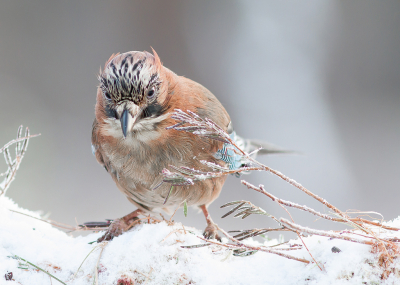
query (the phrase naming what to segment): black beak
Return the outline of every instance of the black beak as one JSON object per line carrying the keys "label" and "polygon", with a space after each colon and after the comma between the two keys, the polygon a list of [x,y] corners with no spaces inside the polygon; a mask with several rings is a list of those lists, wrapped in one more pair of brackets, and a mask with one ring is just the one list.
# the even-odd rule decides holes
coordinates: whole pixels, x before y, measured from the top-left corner
{"label": "black beak", "polygon": [[130,115],[128,110],[125,108],[122,114],[120,119],[122,131],[125,138],[126,138],[127,134],[127,133],[129,122],[131,115]]}

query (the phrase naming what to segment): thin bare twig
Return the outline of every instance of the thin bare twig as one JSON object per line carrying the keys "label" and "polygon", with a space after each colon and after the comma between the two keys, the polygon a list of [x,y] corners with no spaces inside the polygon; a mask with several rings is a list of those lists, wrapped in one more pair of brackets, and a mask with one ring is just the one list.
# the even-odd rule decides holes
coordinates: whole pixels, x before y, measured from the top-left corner
{"label": "thin bare twig", "polygon": [[[319,264],[311,253],[306,244],[301,236],[300,232],[299,231],[295,231],[297,235],[301,241],[308,253],[320,270],[323,271],[322,267]],[[292,216],[288,210],[284,207],[284,205],[277,200],[273,200],[277,202],[279,206],[283,208],[287,213],[294,224],[294,220]],[[265,191],[261,185],[260,188],[260,189]]]}
{"label": "thin bare twig", "polygon": [[[237,211],[235,217],[240,217],[245,218],[253,214],[261,214],[266,215],[279,223],[283,227],[279,230],[290,230],[296,232],[306,248],[299,232],[303,231],[312,234],[322,235],[367,244],[374,244],[374,242],[370,241],[343,235],[332,232],[320,231],[302,227],[294,223],[293,219],[290,214],[284,206],[293,207],[331,221],[344,223],[367,234],[362,236],[373,239],[380,244],[390,261],[391,257],[386,249],[386,245],[395,246],[392,240],[387,239],[383,239],[371,228],[366,225],[368,225],[389,230],[399,231],[400,229],[384,225],[383,222],[377,222],[358,217],[352,218],[345,212],[343,212],[328,202],[324,199],[313,193],[296,181],[273,169],[257,161],[249,154],[243,151],[229,135],[220,127],[212,121],[206,118],[202,118],[196,114],[190,111],[184,112],[178,108],[171,117],[179,122],[175,125],[168,128],[193,133],[193,134],[223,142],[226,149],[231,149],[237,155],[242,156],[241,160],[246,162],[247,170],[263,170],[272,173],[318,201],[333,211],[333,216],[321,213],[309,207],[281,199],[267,192],[262,185],[257,187],[247,182],[241,181],[244,185],[265,195],[277,203],[287,211],[293,222],[290,222],[282,218],[278,219],[247,201],[237,201],[229,203],[222,207],[238,204],[226,214],[222,217],[225,217]],[[214,163],[204,161],[200,162],[211,168],[214,172],[204,172],[183,167],[171,167],[178,172],[172,173],[168,171],[169,179],[168,183],[177,184],[181,183],[192,184],[200,179],[205,179],[245,171],[244,169],[232,170]],[[251,230],[239,234],[242,239],[260,234],[260,231],[255,230]],[[232,240],[232,238],[225,234],[223,230],[219,228],[228,238]],[[238,239],[233,240],[238,243]]]}
{"label": "thin bare twig", "polygon": [[[9,142],[0,149],[0,153],[3,152],[5,161],[8,167],[7,171],[0,176],[6,176],[0,184],[0,195],[4,194],[8,189],[15,178],[16,173],[25,154],[28,144],[30,138],[37,136],[41,134],[34,135],[30,135],[29,128],[26,128],[24,137],[22,137],[22,124],[18,129],[17,134],[17,138]],[[14,160],[12,159],[10,154],[9,147],[14,144],[16,144],[15,152],[15,156],[16,156]]]}
{"label": "thin bare twig", "polygon": [[251,246],[244,244],[240,241],[234,238],[228,233],[217,225],[216,224],[217,229],[223,233],[227,238],[234,242],[240,247],[246,248],[251,250],[262,251],[275,254],[286,258],[296,260],[305,263],[311,263],[308,260],[289,255],[282,253],[272,249],[270,249],[266,247],[257,247]]}
{"label": "thin bare twig", "polygon": [[243,219],[253,214],[258,214],[265,215],[274,220],[280,225],[281,225],[279,219],[272,215],[268,213],[264,210],[259,207],[255,206],[255,205],[248,201],[240,200],[241,201],[236,201],[227,203],[219,207],[222,208],[233,205],[238,204],[240,204],[239,205],[235,207],[221,217],[222,218],[224,218],[231,214],[232,214],[236,211],[240,212],[238,213],[233,217],[238,217],[242,216],[242,220]]}
{"label": "thin bare twig", "polygon": [[360,239],[348,236],[341,235],[331,231],[327,231],[311,229],[307,227],[303,227],[287,220],[288,219],[281,218],[280,220],[283,224],[292,229],[295,230],[302,232],[307,233],[314,235],[325,236],[327,237],[340,239],[357,243],[372,245],[374,244],[374,242]]}
{"label": "thin bare twig", "polygon": [[23,215],[24,215],[37,220],[50,224],[56,227],[57,227],[72,231],[77,229],[75,228],[77,227],[73,227],[69,225],[61,223],[54,221],[49,221],[39,218],[34,217],[30,215],[23,213],[10,209],[9,210],[9,211]]}
{"label": "thin bare twig", "polygon": [[11,258],[24,261],[28,264],[34,267],[38,270],[41,271],[49,276],[53,278],[59,282],[65,285],[67,285],[67,284],[45,270],[31,262],[17,255],[12,255],[14,256],[10,256]]}
{"label": "thin bare twig", "polygon": [[168,222],[169,224],[172,223],[172,219],[176,213],[177,211],[184,202],[183,200],[176,208],[174,212],[170,218]]}
{"label": "thin bare twig", "polygon": [[[244,180],[241,180],[241,183],[249,188],[268,196],[271,200],[276,201],[281,204],[299,209],[328,220],[336,222],[345,223],[348,221],[342,218],[338,218],[332,217],[326,214],[321,213],[315,210],[304,205],[300,205],[296,203],[289,201],[284,200],[277,197],[266,191],[263,185],[259,185],[259,187],[257,187],[248,182]],[[399,231],[400,229],[398,228],[387,226],[382,223],[372,221],[358,217],[354,218],[349,218],[349,220],[355,223],[362,223],[369,224],[374,226],[383,228],[388,230]]]}
{"label": "thin bare twig", "polygon": [[144,285],[146,285],[150,279],[151,274],[153,270],[153,268],[151,268],[147,276],[146,275],[146,279]]}
{"label": "thin bare twig", "polygon": [[102,245],[100,244],[99,244],[94,247],[92,249],[86,256],[83,260],[81,264],[80,265],[72,278],[73,280],[76,277],[80,269],[84,263],[87,258],[89,257],[92,252],[100,246]]}
{"label": "thin bare twig", "polygon": [[172,231],[161,241],[160,242],[160,243],[164,242],[168,237],[174,233],[183,231],[183,229],[176,229]]}
{"label": "thin bare twig", "polygon": [[101,257],[106,244],[108,244],[108,242],[104,242],[101,246],[101,250],[96,264],[95,269],[95,277],[94,281],[96,282],[96,285],[98,285],[98,268]]}
{"label": "thin bare twig", "polygon": [[29,135],[29,136],[22,137],[12,140],[7,143],[1,148],[0,149],[0,153],[2,153],[5,149],[14,144],[31,138],[40,136],[42,134],[38,133],[40,134]]}

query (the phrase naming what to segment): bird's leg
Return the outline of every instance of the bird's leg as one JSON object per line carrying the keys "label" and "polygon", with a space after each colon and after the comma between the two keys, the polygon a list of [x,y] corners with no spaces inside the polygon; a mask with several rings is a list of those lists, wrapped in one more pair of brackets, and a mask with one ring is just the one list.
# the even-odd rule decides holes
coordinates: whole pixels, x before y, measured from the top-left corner
{"label": "bird's leg", "polygon": [[100,237],[97,241],[99,243],[103,241],[107,241],[111,240],[115,237],[120,235],[124,232],[127,231],[131,223],[138,219],[137,216],[143,213],[142,209],[137,209],[131,213],[121,218],[114,220],[110,225],[104,235]]}
{"label": "bird's leg", "polygon": [[131,223],[135,220],[136,220],[136,219],[139,215],[145,213],[140,209],[138,209],[125,216],[120,219],[122,219],[129,225]]}
{"label": "bird's leg", "polygon": [[217,232],[217,228],[215,224],[211,218],[207,209],[206,205],[201,205],[200,207],[206,219],[207,225],[206,229],[204,231],[203,236],[207,239],[214,239],[214,238],[220,241],[221,241],[221,239]]}

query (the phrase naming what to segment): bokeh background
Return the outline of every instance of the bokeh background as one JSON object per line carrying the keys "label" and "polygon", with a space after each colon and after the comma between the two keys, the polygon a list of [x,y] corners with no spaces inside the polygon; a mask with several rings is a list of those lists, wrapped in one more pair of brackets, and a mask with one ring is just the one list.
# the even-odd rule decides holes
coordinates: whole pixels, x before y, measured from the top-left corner
{"label": "bokeh background", "polygon": [[[22,207],[49,213],[51,219],[70,224],[120,217],[135,209],[117,189],[112,180],[91,154],[90,139],[94,110],[98,70],[112,53],[155,48],[165,66],[204,85],[218,97],[230,114],[237,132],[242,136],[261,139],[304,154],[264,157],[261,161],[295,179],[342,210],[351,209],[380,212],[388,220],[400,215],[400,1],[335,1],[174,1],[33,1],[1,0],[0,6],[0,146],[15,137],[17,128],[21,123],[42,136],[31,140],[27,153],[15,180],[7,194]],[[229,177],[220,198],[209,207],[214,220],[226,230],[276,226],[264,217],[251,217],[243,221],[231,218],[219,219],[225,212],[218,207],[231,200],[244,199],[252,201],[277,216],[288,216],[281,208],[260,194],[245,188],[236,177]],[[323,212],[328,211],[307,196],[278,178],[266,173],[254,173],[243,178],[257,185],[264,184],[269,191],[282,198],[309,205]],[[292,214],[296,222],[313,227],[332,228],[332,224],[315,221],[315,217],[292,210]],[[185,219],[181,210],[173,219],[204,229],[205,219],[193,209]]]}

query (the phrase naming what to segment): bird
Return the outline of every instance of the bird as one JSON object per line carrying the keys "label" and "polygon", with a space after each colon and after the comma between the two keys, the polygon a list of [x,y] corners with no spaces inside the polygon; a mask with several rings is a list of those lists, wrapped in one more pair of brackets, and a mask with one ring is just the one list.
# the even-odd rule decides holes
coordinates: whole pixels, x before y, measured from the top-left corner
{"label": "bird", "polygon": [[173,166],[207,171],[207,167],[199,161],[204,160],[233,170],[246,165],[224,142],[169,128],[177,122],[171,116],[176,109],[192,112],[201,118],[206,118],[211,120],[226,132],[248,153],[264,146],[258,153],[265,154],[283,152],[277,148],[259,141],[244,139],[237,135],[233,129],[230,116],[218,99],[206,88],[200,84],[185,77],[178,75],[163,65],[157,53],[152,48],[152,53],[145,51],[135,51],[113,54],[107,61],[99,73],[95,110],[95,118],[93,123],[91,140],[93,153],[97,161],[111,176],[117,187],[137,209],[124,217],[113,220],[104,234],[97,241],[110,240],[126,231],[139,216],[162,211],[169,213],[181,205],[185,199],[188,206],[200,207],[205,217],[207,225],[203,234],[206,239],[220,239],[217,228],[208,211],[208,206],[219,196],[227,175],[198,181],[192,185],[173,186],[163,182],[163,169],[169,169]]}

